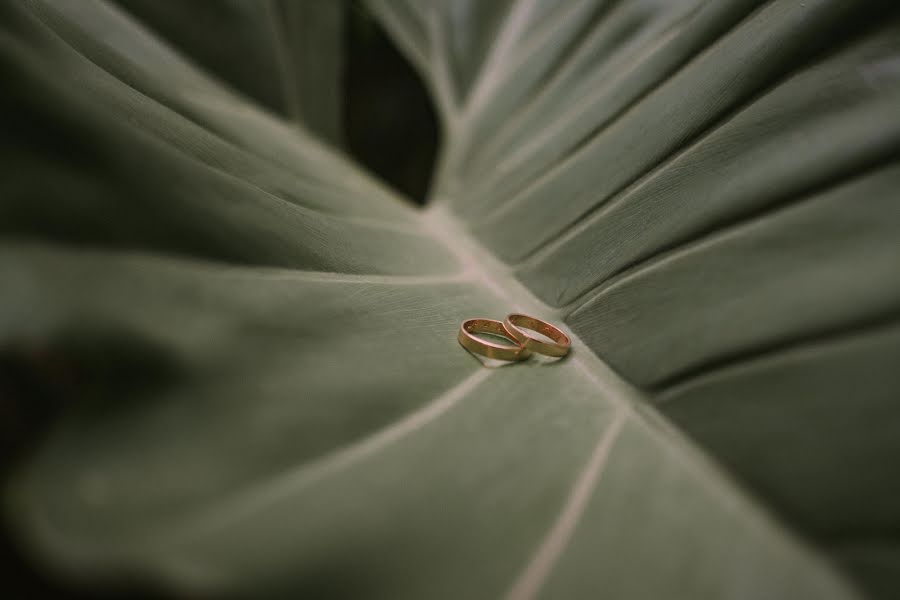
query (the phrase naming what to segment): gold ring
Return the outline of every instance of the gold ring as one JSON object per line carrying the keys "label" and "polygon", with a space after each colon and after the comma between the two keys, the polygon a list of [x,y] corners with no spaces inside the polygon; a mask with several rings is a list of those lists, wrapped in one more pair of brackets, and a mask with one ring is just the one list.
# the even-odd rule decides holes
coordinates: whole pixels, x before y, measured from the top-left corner
{"label": "gold ring", "polygon": [[[560,357],[567,355],[570,350],[571,342],[568,336],[558,328],[542,320],[522,314],[509,314],[503,324],[508,334],[526,349],[549,356]],[[546,342],[530,336],[521,328],[533,330],[550,338],[553,342]]]}
{"label": "gold ring", "polygon": [[[503,323],[495,320],[478,318],[464,321],[461,325],[458,336],[458,341],[463,347],[472,352],[489,358],[512,361],[524,360],[530,356],[530,352],[506,331]],[[513,346],[500,344],[486,341],[473,335],[475,333],[486,333],[502,337],[512,342]]]}

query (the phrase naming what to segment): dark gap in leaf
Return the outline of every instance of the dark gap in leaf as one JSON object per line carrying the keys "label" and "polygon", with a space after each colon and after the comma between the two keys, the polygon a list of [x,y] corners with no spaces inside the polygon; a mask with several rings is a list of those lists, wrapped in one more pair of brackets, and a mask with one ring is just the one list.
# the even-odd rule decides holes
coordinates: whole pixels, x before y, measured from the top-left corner
{"label": "dark gap in leaf", "polygon": [[18,599],[89,600],[166,600],[176,597],[159,589],[153,582],[128,578],[118,580],[85,584],[65,579],[57,573],[48,572],[34,566],[40,561],[30,559],[19,551],[5,520],[0,522],[0,574],[4,587],[4,597]]}
{"label": "dark gap in leaf", "polygon": [[0,475],[6,476],[11,468],[34,446],[59,415],[71,409],[90,414],[92,420],[114,417],[139,401],[141,397],[162,387],[181,375],[181,366],[166,348],[138,333],[87,319],[58,333],[48,340],[6,343],[0,350]]}
{"label": "dark gap in leaf", "polygon": [[345,28],[346,42],[343,119],[347,151],[361,164],[403,194],[421,205],[425,202],[437,153],[439,130],[435,109],[421,79],[376,21],[356,2],[346,12],[348,22]]}
{"label": "dark gap in leaf", "polygon": [[872,598],[890,599],[896,596],[896,583],[900,568],[896,559],[897,551],[896,534],[890,534],[887,539],[859,541],[850,545],[831,545],[830,551],[837,554],[839,565],[856,575],[858,582],[864,591]]}
{"label": "dark gap in leaf", "polygon": [[[0,351],[0,481],[6,482],[15,466],[37,446],[53,422],[81,395],[78,365],[64,353],[48,348],[21,345],[14,348],[7,347]],[[152,599],[169,597],[143,582],[125,580],[92,584],[88,586],[67,580],[37,567],[40,561],[31,559],[22,549],[9,528],[9,520],[0,520],[0,564],[5,593],[11,598],[52,598],[62,600],[97,600]]]}
{"label": "dark gap in leaf", "polygon": [[60,412],[65,404],[63,389],[71,388],[74,380],[72,366],[58,356],[35,348],[16,347],[12,348],[7,347],[0,351],[0,457],[0,472],[5,477],[10,469],[35,442],[40,433],[44,431]]}

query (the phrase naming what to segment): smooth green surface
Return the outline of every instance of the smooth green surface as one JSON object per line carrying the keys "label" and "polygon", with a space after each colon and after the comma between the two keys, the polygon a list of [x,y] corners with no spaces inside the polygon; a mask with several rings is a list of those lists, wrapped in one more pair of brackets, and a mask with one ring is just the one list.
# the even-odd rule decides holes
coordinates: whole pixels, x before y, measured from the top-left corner
{"label": "smooth green surface", "polygon": [[[79,578],[136,574],[188,593],[397,597],[497,597],[514,588],[565,514],[584,477],[598,476],[574,539],[549,572],[548,593],[562,585],[566,596],[593,596],[599,589],[617,589],[631,597],[752,597],[767,588],[777,597],[853,597],[832,571],[789,537],[678,436],[634,412],[636,394],[579,345],[567,362],[486,368],[454,342],[458,322],[472,314],[501,314],[516,301],[485,289],[475,272],[439,278],[353,276],[233,266],[130,252],[77,250],[22,243],[5,246],[0,271],[17,292],[4,298],[5,338],[51,351],[80,372],[80,402],[59,425],[10,491],[10,517],[35,550],[61,570]],[[637,577],[633,569],[642,564],[657,565],[654,577]]]}
{"label": "smooth green surface", "polygon": [[[49,363],[67,365],[76,383],[57,382],[71,407],[6,487],[6,518],[31,556],[50,570],[88,583],[122,577],[151,582],[180,595],[424,598],[848,598],[857,596],[837,563],[885,598],[898,589],[890,536],[897,524],[896,332],[900,256],[897,202],[897,29],[884,4],[836,2],[558,2],[378,1],[367,3],[423,75],[444,121],[445,142],[432,208],[418,213],[297,124],[279,119],[215,81],[115,6],[95,0],[33,0],[0,4],[0,57],[3,176],[0,180],[0,349],[44,377]],[[569,323],[575,333],[573,355],[561,362],[486,367],[454,339],[461,319],[516,311]],[[333,88],[294,86],[299,106],[325,106]],[[715,463],[657,412],[658,408],[717,458]],[[300,16],[285,14],[286,31],[306,31]],[[276,41],[282,49],[306,47],[300,38]]]}
{"label": "smooth green surface", "polygon": [[[493,46],[471,70],[479,74],[467,93],[442,104],[447,138],[434,197],[542,301],[554,307],[583,342],[715,456],[792,526],[833,552],[878,596],[894,597],[900,589],[900,563],[894,538],[900,518],[900,474],[893,465],[900,438],[897,382],[888,365],[900,365],[900,351],[879,337],[900,320],[900,181],[896,164],[900,144],[900,23],[895,3],[775,0],[768,2],[733,0],[710,2],[516,2],[495,30]],[[446,67],[459,58],[442,44],[446,30],[464,26],[435,10],[431,38],[417,45],[429,60],[421,71],[437,94],[455,87]],[[840,361],[795,365],[788,357],[843,337],[854,338],[860,352]],[[402,3],[371,1],[387,24],[404,22]],[[752,378],[734,375],[759,363],[772,368]]]}

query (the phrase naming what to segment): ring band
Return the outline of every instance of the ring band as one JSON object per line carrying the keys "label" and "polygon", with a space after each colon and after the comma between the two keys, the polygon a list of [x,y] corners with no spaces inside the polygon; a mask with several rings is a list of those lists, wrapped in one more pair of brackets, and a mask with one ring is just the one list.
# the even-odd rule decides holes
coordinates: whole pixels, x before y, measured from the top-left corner
{"label": "ring band", "polygon": [[[549,356],[560,357],[567,355],[570,350],[571,342],[568,336],[558,328],[542,320],[522,314],[509,314],[503,324],[508,334],[525,348],[532,351]],[[532,337],[523,331],[523,327],[537,332],[550,338],[553,342],[546,342]]]}
{"label": "ring band", "polygon": [[[490,358],[511,361],[519,361],[530,357],[530,351],[509,334],[502,322],[494,320],[477,318],[464,321],[461,325],[458,335],[458,341],[463,347],[472,352]],[[473,333],[486,333],[502,337],[509,340],[513,345],[506,345],[490,342],[474,336]]]}

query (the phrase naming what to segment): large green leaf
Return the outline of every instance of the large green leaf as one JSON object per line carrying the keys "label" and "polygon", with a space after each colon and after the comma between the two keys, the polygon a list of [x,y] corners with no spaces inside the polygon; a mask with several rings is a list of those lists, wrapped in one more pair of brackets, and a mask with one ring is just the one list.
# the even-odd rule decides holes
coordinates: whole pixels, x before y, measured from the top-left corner
{"label": "large green leaf", "polygon": [[[372,1],[387,25],[408,43],[436,93],[443,91],[448,140],[436,196],[542,300],[556,307],[587,345],[709,449],[789,521],[848,563],[874,592],[893,598],[900,583],[900,558],[891,535],[900,521],[900,481],[888,457],[900,451],[900,417],[896,409],[900,284],[900,173],[896,161],[900,144],[900,20],[890,3],[803,2],[511,3],[505,18],[480,35],[497,40],[486,54],[471,57],[450,44],[446,30],[480,31],[470,23],[459,26],[460,14],[489,24],[461,2],[445,3],[453,14],[427,10],[427,3]],[[475,77],[453,78],[453,64],[465,64]]]}
{"label": "large green leaf", "polygon": [[[0,349],[53,400],[72,404],[8,487],[8,518],[35,559],[81,581],[136,578],[185,595],[360,597],[855,598],[856,592],[832,562],[795,532],[835,551],[871,589],[891,595],[898,565],[887,537],[900,516],[890,455],[900,449],[895,397],[900,214],[897,207],[898,28],[885,5],[834,1],[712,2],[373,1],[368,3],[423,75],[441,112],[446,139],[432,209],[417,213],[304,129],[267,114],[197,69],[125,13],[100,1],[29,0],[0,6],[3,142]],[[461,319],[517,310],[570,324],[575,350],[564,362],[486,366],[458,347],[454,335]],[[729,474],[657,414],[655,404],[730,468]]]}

